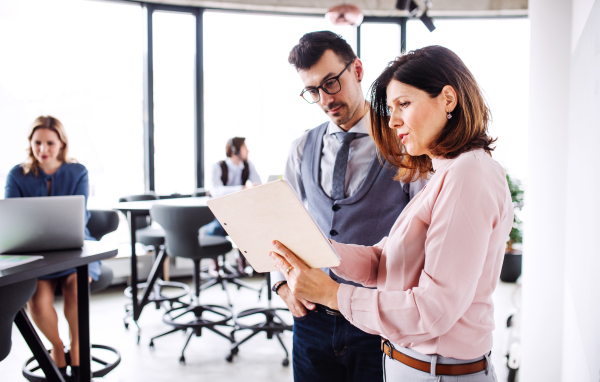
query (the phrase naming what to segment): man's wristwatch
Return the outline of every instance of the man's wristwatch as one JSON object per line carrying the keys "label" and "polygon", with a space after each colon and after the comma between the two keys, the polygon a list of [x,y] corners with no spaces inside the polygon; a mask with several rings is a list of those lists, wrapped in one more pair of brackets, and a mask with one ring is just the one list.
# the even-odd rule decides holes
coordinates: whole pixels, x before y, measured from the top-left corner
{"label": "man's wristwatch", "polygon": [[280,287],[287,283],[287,281],[286,280],[282,280],[273,285],[272,290],[274,292],[278,295],[279,295],[278,291]]}

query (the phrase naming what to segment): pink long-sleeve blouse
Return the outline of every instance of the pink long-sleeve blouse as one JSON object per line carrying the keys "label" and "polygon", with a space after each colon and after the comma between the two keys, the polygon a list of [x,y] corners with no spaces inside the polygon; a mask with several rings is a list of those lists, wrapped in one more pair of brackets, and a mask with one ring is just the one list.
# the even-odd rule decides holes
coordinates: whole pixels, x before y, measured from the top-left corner
{"label": "pink long-sleeve blouse", "polygon": [[332,243],[342,260],[340,266],[332,269],[339,276],[376,289],[359,288],[342,284],[338,293],[339,310],[352,324],[366,332],[383,336],[398,345],[410,348],[423,354],[434,354],[461,359],[473,359],[488,353],[492,347],[492,332],[494,327],[492,294],[499,278],[506,242],[513,223],[513,207],[504,171],[483,149],[463,153],[455,159],[433,159],[434,174],[427,185],[406,207],[393,226],[388,237],[372,247]]}

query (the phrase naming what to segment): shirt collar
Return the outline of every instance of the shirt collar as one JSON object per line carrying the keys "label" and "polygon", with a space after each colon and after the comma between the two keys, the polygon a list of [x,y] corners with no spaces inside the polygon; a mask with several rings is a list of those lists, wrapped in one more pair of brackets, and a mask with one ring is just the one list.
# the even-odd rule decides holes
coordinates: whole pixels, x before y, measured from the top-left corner
{"label": "shirt collar", "polygon": [[432,163],[433,170],[436,171],[443,166],[451,161],[452,161],[452,159],[448,159],[441,157],[435,157],[431,159]]}
{"label": "shirt collar", "polygon": [[[347,132],[355,133],[359,133],[368,134],[368,131],[363,117]],[[329,121],[327,132],[327,134],[333,134],[345,131],[338,126],[332,121]]]}
{"label": "shirt collar", "polygon": [[[435,157],[433,158],[432,159],[432,166],[435,172],[436,171],[445,166],[455,160],[457,158],[449,159],[441,157]],[[458,156],[461,156],[468,153],[475,156],[475,157],[479,157],[486,152],[482,149],[474,149],[474,150],[463,153]]]}
{"label": "shirt collar", "polygon": [[38,169],[40,173],[44,178],[48,180],[51,179],[60,172],[63,168],[65,164],[65,162],[62,162],[61,167],[60,165],[56,172],[50,175],[46,174],[42,169],[39,165],[38,168]]}
{"label": "shirt collar", "polygon": [[239,165],[235,164],[231,159],[230,157],[227,157],[226,160],[225,159],[227,165],[232,167],[235,168],[242,169],[244,168],[244,164],[243,162]]}

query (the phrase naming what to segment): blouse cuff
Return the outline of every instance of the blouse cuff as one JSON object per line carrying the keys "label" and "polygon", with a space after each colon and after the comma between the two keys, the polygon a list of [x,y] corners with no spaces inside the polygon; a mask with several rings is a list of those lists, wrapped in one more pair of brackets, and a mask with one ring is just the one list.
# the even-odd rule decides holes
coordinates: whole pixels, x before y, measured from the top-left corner
{"label": "blouse cuff", "polygon": [[352,323],[352,313],[351,309],[352,295],[356,287],[346,284],[340,284],[338,291],[337,297],[338,303],[338,309],[349,322]]}

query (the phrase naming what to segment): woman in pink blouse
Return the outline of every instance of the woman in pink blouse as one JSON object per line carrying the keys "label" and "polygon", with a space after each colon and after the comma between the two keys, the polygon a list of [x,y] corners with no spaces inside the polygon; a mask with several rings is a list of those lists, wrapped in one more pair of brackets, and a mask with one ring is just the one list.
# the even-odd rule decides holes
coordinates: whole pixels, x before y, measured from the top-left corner
{"label": "woman in pink blouse", "polygon": [[410,52],[390,63],[371,87],[372,110],[371,121],[372,134],[382,156],[399,169],[397,178],[407,181],[431,175],[428,185],[407,205],[386,238],[373,247],[331,243],[342,259],[340,266],[331,270],[340,276],[376,290],[337,284],[319,269],[310,269],[280,242],[273,242],[277,252],[270,253],[277,266],[286,276],[290,289],[296,296],[341,312],[351,323],[364,331],[382,336],[384,374],[387,381],[496,381],[495,373],[489,360],[494,326],[492,294],[496,287],[502,264],[505,246],[513,221],[512,201],[503,169],[491,156],[493,140],[488,133],[490,114],[477,83],[460,58],[448,49],[438,46],[430,46]]}

